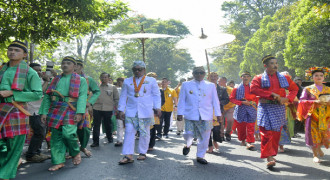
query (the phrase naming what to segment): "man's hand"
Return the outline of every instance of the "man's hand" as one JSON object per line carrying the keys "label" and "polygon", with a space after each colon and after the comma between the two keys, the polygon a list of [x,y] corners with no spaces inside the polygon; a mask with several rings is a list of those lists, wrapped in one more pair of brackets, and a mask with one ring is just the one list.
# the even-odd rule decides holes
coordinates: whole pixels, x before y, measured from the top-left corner
{"label": "man's hand", "polygon": [[289,99],[285,97],[280,97],[278,101],[281,103],[279,104],[284,104],[289,102]]}
{"label": "man's hand", "polygon": [[177,121],[182,121],[183,119],[183,115],[177,115]]}
{"label": "man's hand", "polygon": [[217,118],[218,123],[219,121],[219,124],[222,124],[222,116],[216,116]]}
{"label": "man's hand", "polygon": [[0,97],[7,98],[5,97],[9,97],[13,95],[13,91],[9,90],[2,90],[4,91],[0,91]]}
{"label": "man's hand", "polygon": [[273,92],[272,93],[271,95],[275,98],[273,99],[280,101],[280,97],[281,99],[280,95]]}
{"label": "man's hand", "polygon": [[119,111],[119,119],[124,121],[125,119],[125,113],[123,111]]}
{"label": "man's hand", "polygon": [[76,114],[74,117],[74,121],[76,122],[80,122],[82,119],[83,115],[81,114]]}
{"label": "man's hand", "polygon": [[248,101],[242,101],[242,104],[249,106],[252,104]]}
{"label": "man's hand", "polygon": [[41,122],[45,124],[46,124],[46,121],[47,115],[41,115]]}
{"label": "man's hand", "polygon": [[156,113],[156,114],[160,119],[161,115],[161,110],[159,109],[155,109]]}

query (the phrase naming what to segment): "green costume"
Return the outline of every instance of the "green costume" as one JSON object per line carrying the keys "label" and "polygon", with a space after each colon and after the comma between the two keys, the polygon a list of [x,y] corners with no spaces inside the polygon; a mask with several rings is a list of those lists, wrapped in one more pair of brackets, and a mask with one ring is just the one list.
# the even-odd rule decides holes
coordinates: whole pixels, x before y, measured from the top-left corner
{"label": "green costume", "polygon": [[[28,117],[23,119],[15,115],[16,118],[14,118],[10,115],[16,113],[14,114],[21,113],[15,108],[6,116],[12,117],[8,120],[15,124],[20,123],[20,129],[16,129],[22,132],[17,134],[12,137],[4,136],[0,140],[0,179],[6,179],[15,178],[17,170],[17,166],[22,152],[26,134],[28,131],[28,127],[26,130],[24,126],[28,126]],[[23,91],[13,90],[13,96],[5,98],[3,98],[7,103],[12,102],[12,98],[17,102],[25,102],[36,101],[42,98],[42,89],[39,76],[32,68],[29,68],[24,86]],[[4,73],[0,85],[0,91],[5,90],[12,90],[11,86],[13,82],[17,68],[17,65],[12,67],[8,67]],[[3,129],[0,128],[0,133],[4,132]],[[8,125],[4,124],[2,128]],[[16,121],[20,118],[20,122]],[[25,63],[23,60],[21,63]]]}
{"label": "green costume", "polygon": [[[88,76],[88,86],[89,90],[92,94],[92,95],[88,100],[88,102],[92,105],[95,103],[101,93],[99,88],[97,84],[93,78]],[[83,149],[87,147],[88,142],[90,138],[90,128],[88,127],[83,127],[82,129],[78,129],[77,132],[80,143],[81,149]],[[88,118],[87,116],[86,118]]]}
{"label": "green costume", "polygon": [[[80,78],[79,96],[77,99],[77,103],[74,103],[76,107],[76,112],[73,114],[65,115],[65,118],[60,122],[55,121],[55,123],[49,122],[48,124],[51,128],[51,146],[52,164],[60,164],[65,162],[65,157],[66,149],[70,150],[69,151],[69,155],[73,157],[80,153],[79,146],[77,142],[78,141],[77,134],[77,126],[73,119],[74,115],[78,113],[81,114],[85,114],[86,105],[87,99],[87,83],[85,78],[81,77]],[[67,75],[63,75],[58,82],[55,89],[61,93],[65,97],[69,97],[70,82],[72,74]],[[52,103],[50,94],[45,94],[45,95],[38,114],[47,115]],[[57,128],[59,122],[60,126]],[[52,115],[48,115],[48,118]]]}

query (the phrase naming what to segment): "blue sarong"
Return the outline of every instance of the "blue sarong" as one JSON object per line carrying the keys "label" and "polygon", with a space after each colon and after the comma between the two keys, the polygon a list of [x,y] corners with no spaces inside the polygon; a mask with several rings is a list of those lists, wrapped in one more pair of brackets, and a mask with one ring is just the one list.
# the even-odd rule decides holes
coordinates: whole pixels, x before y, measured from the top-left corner
{"label": "blue sarong", "polygon": [[245,122],[249,123],[253,123],[255,122],[257,117],[257,113],[256,109],[255,109],[251,106],[243,105],[243,104],[240,106],[236,105],[235,107],[233,116],[235,120],[236,120],[240,123]]}
{"label": "blue sarong", "polygon": [[279,132],[281,131],[281,127],[285,124],[285,105],[276,104],[260,103],[259,103],[258,108],[257,117],[258,123],[257,121],[258,125],[263,127],[267,130],[275,131]]}

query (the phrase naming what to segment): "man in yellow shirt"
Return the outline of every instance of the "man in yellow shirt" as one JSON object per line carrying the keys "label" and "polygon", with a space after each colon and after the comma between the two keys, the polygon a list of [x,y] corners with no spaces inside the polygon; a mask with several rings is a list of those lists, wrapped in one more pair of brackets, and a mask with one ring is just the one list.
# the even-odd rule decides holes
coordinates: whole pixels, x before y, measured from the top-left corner
{"label": "man in yellow shirt", "polygon": [[175,90],[171,88],[168,87],[169,83],[169,81],[167,78],[163,78],[162,81],[162,89],[164,94],[165,100],[165,102],[161,108],[162,114],[160,120],[160,125],[157,125],[156,127],[158,140],[162,138],[162,132],[163,128],[162,126],[164,121],[165,126],[164,127],[164,131],[163,133],[166,138],[168,138],[168,131],[169,133],[171,115],[174,108],[173,109],[173,105],[176,109],[177,105],[177,94]]}
{"label": "man in yellow shirt", "polygon": [[[224,106],[224,111],[223,115],[225,119],[226,123],[225,137],[227,141],[230,141],[231,139],[231,131],[233,126],[234,120],[233,116],[235,105],[234,103],[230,102]],[[232,93],[233,88],[226,86],[227,80],[227,78],[225,77],[221,77],[218,82],[220,86],[225,87],[227,88],[227,92],[230,97],[231,91]]]}

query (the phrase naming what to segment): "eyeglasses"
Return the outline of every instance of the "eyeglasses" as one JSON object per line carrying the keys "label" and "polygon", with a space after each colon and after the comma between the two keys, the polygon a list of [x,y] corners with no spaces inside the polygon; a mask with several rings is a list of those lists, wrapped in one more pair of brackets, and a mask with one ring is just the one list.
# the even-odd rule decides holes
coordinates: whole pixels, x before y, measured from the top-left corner
{"label": "eyeglasses", "polygon": [[137,71],[141,71],[140,72],[144,70],[144,68],[132,68],[133,73],[134,72]]}
{"label": "eyeglasses", "polygon": [[197,74],[203,75],[206,73],[204,72],[194,72],[193,74],[199,75]]}

